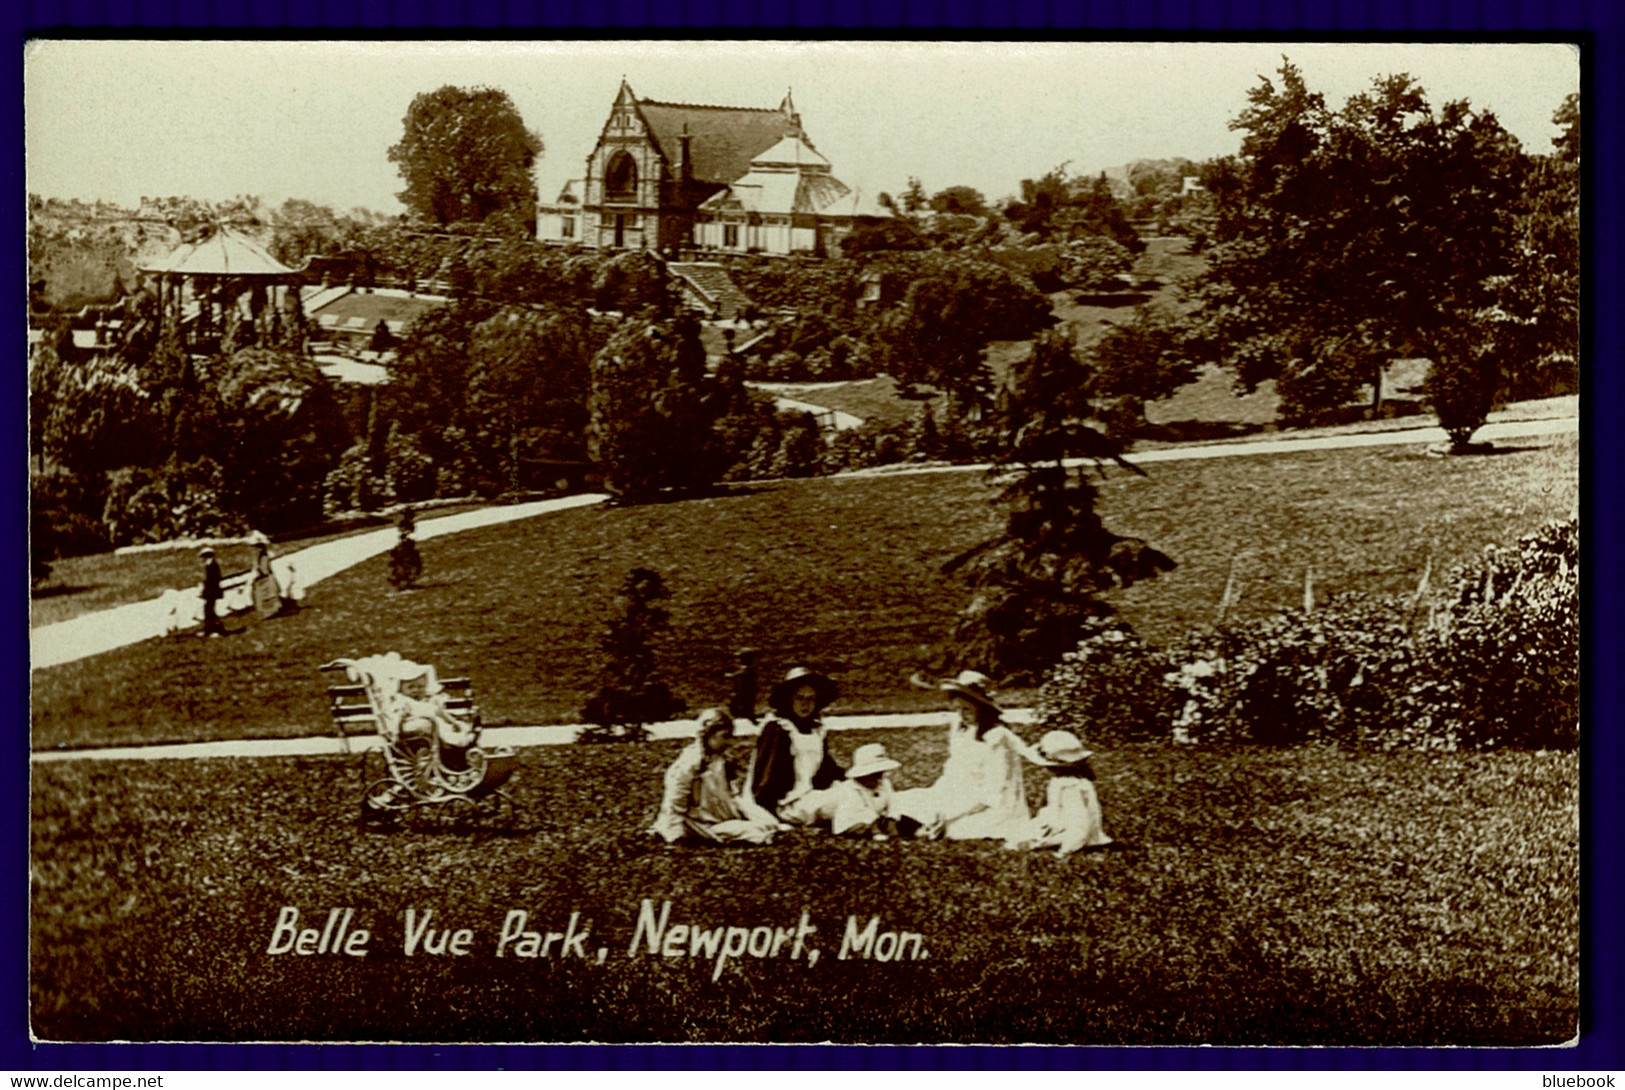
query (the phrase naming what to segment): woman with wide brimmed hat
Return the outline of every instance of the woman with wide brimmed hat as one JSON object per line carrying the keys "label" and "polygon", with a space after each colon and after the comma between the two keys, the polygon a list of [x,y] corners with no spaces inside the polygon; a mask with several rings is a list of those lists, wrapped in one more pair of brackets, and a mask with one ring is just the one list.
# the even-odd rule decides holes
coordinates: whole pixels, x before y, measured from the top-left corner
{"label": "woman with wide brimmed hat", "polygon": [[787,821],[800,813],[790,808],[805,794],[830,787],[842,778],[845,770],[830,757],[825,746],[825,730],[821,718],[822,709],[834,701],[839,689],[833,680],[805,666],[796,666],[771,690],[768,703],[773,713],[764,720],[747,777],[751,797],[760,808]]}
{"label": "woman with wide brimmed hat", "polygon": [[949,839],[1004,839],[1029,833],[1031,818],[1025,799],[1025,763],[1044,765],[1044,759],[1003,724],[1002,710],[993,696],[991,678],[968,669],[936,686],[954,705],[958,714],[948,733],[948,756],[940,776],[933,786],[897,793],[895,809]]}
{"label": "woman with wide brimmed hat", "polygon": [[1104,833],[1102,813],[1089,760],[1092,755],[1072,732],[1052,729],[1039,740],[1038,751],[1050,768],[1051,779],[1046,791],[1046,801],[1026,833],[1007,838],[1006,847],[1016,849],[1056,848],[1060,858],[1084,848],[1106,847],[1114,842]]}
{"label": "woman with wide brimmed hat", "polygon": [[255,550],[251,588],[251,598],[256,614],[262,619],[268,619],[281,611],[283,602],[282,589],[279,582],[273,573],[269,538],[260,531],[253,531],[246,540]]}
{"label": "woman with wide brimmed hat", "polygon": [[758,813],[734,792],[732,784],[734,771],[725,754],[733,736],[733,721],[722,708],[710,708],[699,714],[695,740],[679,754],[665,774],[663,798],[656,821],[649,831],[670,843],[685,838],[717,842],[769,843],[778,827],[776,819]]}

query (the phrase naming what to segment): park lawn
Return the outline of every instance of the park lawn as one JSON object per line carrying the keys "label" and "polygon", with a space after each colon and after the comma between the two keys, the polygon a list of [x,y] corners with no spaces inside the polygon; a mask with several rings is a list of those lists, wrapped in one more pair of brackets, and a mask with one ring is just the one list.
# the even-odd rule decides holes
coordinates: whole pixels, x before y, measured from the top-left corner
{"label": "park lawn", "polygon": [[[53,561],[51,580],[33,592],[29,627],[58,623],[88,613],[155,598],[170,590],[195,587],[201,582],[201,567],[195,548],[178,547],[120,554],[110,552]],[[353,529],[278,542],[273,547],[278,557],[331,540],[377,529],[383,522],[369,522]],[[224,545],[216,550],[225,577],[250,570],[255,552],[249,545]],[[476,508],[484,504],[472,502],[434,508],[419,515],[420,522]]]}
{"label": "park lawn", "polygon": [[1277,419],[1280,403],[1273,380],[1267,380],[1251,393],[1237,392],[1231,373],[1212,365],[1204,365],[1194,381],[1182,387],[1168,398],[1145,403],[1146,419],[1152,424],[1161,425],[1184,422],[1240,424],[1255,432],[1274,425]]}
{"label": "park lawn", "polygon": [[876,378],[849,382],[838,385],[786,392],[786,396],[825,408],[853,415],[867,422],[872,421],[890,425],[912,422],[920,418],[922,401],[900,397],[896,381],[887,375]]}
{"label": "park lawn", "polygon": [[[669,847],[645,835],[675,743],[526,749],[513,783],[516,823],[504,834],[421,820],[390,832],[360,832],[354,821],[360,774],[355,758],[51,763],[34,766],[30,981],[33,1031],[45,1040],[176,1040],[1069,1042],[1098,1044],[1553,1045],[1574,1038],[1578,1023],[1578,769],[1573,753],[1430,754],[1127,745],[1095,758],[1108,831],[1129,847],[1070,857],[1005,851],[997,842],[854,842],[798,831],[765,848]],[[716,958],[628,956],[642,901],[671,902],[672,924],[793,928],[806,910],[819,961],[742,957],[717,966]],[[353,927],[371,930],[365,958],[267,953],[281,906],[297,907],[302,927],[321,928],[330,908],[354,907]],[[931,781],[943,757],[941,730],[836,733],[830,744],[838,759],[877,739],[900,761],[899,788]],[[520,909],[529,930],[589,932],[577,955],[530,960],[493,956],[507,913]],[[901,961],[838,957],[849,916],[863,926],[875,915],[884,931],[921,935]],[[473,933],[467,957],[403,954],[405,910]],[[1029,799],[1038,801],[1044,774],[1029,770]]]}
{"label": "park lawn", "polygon": [[[573,722],[597,683],[598,637],[611,615],[616,587],[634,565],[655,567],[671,589],[672,634],[659,650],[662,673],[691,708],[724,701],[734,651],[759,647],[765,678],[805,660],[837,674],[844,692],[832,712],[919,710],[938,706],[934,695],[910,689],[906,680],[924,661],[922,646],[942,640],[969,594],[958,577],[942,574],[942,563],[999,528],[992,488],[980,472],[788,480],[681,503],[577,509],[422,543],[427,573],[422,588],[400,595],[386,589],[386,557],[374,558],[319,585],[296,616],[237,624],[224,640],[158,639],[33,673],[33,744],[41,748],[308,734],[328,730],[320,662],[390,650],[475,679],[487,724]],[[1177,559],[1178,569],[1112,596],[1132,623],[1152,641],[1167,641],[1211,621],[1234,561],[1242,592],[1236,616],[1260,615],[1302,603],[1305,567],[1313,566],[1317,596],[1348,590],[1410,594],[1431,555],[1437,580],[1447,569],[1575,509],[1578,441],[1568,436],[1485,457],[1432,458],[1415,445],[1155,464],[1144,478],[1116,470],[1102,482],[1102,513],[1109,528],[1144,538]]]}

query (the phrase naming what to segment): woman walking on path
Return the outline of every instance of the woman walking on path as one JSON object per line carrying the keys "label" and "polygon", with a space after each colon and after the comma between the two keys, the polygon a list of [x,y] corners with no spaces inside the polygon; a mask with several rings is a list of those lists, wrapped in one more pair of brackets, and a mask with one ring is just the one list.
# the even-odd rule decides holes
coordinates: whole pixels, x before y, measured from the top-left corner
{"label": "woman walking on path", "polygon": [[959,711],[957,721],[949,727],[947,762],[934,785],[897,793],[893,808],[949,839],[1007,839],[1028,834],[1032,817],[1026,803],[1024,772],[1026,764],[1048,765],[1044,758],[1003,725],[1002,712],[990,693],[991,679],[975,671],[965,671],[939,685]]}
{"label": "woman walking on path", "polygon": [[788,822],[798,815],[793,806],[809,792],[826,789],[844,778],[844,769],[829,756],[825,742],[825,729],[819,713],[835,699],[839,689],[833,680],[806,667],[797,666],[770,692],[769,705],[774,714],[764,720],[747,777],[752,800],[763,810]]}
{"label": "woman walking on path", "polygon": [[281,611],[283,600],[281,587],[272,570],[269,539],[262,532],[256,531],[249,537],[249,543],[255,547],[255,556],[252,571],[252,601],[256,613],[261,620],[272,618]]}

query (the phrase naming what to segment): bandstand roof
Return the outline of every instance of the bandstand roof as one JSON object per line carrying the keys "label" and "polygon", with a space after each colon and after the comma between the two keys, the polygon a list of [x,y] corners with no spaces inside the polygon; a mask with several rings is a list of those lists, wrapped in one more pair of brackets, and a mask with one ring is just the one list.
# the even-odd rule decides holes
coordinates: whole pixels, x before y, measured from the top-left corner
{"label": "bandstand roof", "polygon": [[186,276],[285,277],[295,274],[295,270],[277,261],[260,245],[229,228],[221,227],[196,243],[182,245],[165,257],[143,266],[142,271]]}

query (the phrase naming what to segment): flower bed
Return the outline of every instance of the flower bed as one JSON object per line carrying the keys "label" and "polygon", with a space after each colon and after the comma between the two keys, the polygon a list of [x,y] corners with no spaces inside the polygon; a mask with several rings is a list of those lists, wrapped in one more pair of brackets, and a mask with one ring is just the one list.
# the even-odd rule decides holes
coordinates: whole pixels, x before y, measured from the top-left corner
{"label": "flower bed", "polygon": [[1039,701],[1044,721],[1082,728],[1095,740],[1251,741],[1275,746],[1321,741],[1375,747],[1573,749],[1579,744],[1579,576],[1577,520],[1551,523],[1507,549],[1487,548],[1482,558],[1451,573],[1437,593],[1424,588],[1409,599],[1361,594],[1338,595],[1314,610],[1290,610],[1257,620],[1208,629],[1161,649],[1145,644],[1120,619],[1105,620],[1050,674]]}

